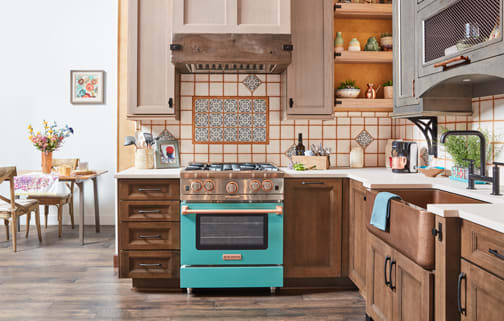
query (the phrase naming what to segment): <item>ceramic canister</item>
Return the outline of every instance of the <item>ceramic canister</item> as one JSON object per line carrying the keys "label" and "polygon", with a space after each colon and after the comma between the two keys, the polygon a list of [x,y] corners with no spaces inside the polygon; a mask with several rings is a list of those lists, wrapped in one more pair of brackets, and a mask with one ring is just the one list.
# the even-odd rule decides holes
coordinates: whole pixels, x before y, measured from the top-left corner
{"label": "ceramic canister", "polygon": [[364,165],[364,155],[363,150],[360,146],[356,146],[351,149],[350,156],[350,167],[353,168],[362,168]]}
{"label": "ceramic canister", "polygon": [[361,51],[361,48],[359,40],[355,38],[353,38],[350,42],[349,44],[348,51]]}

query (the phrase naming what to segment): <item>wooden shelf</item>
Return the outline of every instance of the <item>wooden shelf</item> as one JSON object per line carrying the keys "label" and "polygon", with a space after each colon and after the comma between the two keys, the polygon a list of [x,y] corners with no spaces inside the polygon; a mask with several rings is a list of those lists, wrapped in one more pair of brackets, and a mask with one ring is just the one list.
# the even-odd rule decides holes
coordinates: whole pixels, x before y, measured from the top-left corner
{"label": "wooden shelf", "polygon": [[179,120],[179,119],[178,115],[157,115],[145,114],[141,115],[139,114],[135,115],[131,114],[127,114],[126,119],[127,117],[127,120],[137,121],[146,120]]}
{"label": "wooden shelf", "polygon": [[[334,62],[337,63],[393,63],[393,51],[342,51],[344,52],[335,53]],[[340,56],[336,56],[337,53]]]}
{"label": "wooden shelf", "polygon": [[355,111],[360,111],[385,112],[389,112],[393,110],[393,99],[375,99],[357,98],[353,99],[349,98],[336,98],[337,103],[334,108],[334,112]]}
{"label": "wooden shelf", "polygon": [[334,16],[338,18],[361,18],[384,19],[392,19],[392,4],[361,3],[336,3],[335,5]]}

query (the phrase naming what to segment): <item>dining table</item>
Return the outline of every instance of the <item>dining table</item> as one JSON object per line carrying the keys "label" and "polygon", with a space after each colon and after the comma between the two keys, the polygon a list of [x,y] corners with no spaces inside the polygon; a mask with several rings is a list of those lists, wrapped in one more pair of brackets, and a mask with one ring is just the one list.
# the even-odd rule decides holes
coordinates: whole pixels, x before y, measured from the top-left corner
{"label": "dining table", "polygon": [[[55,172],[51,174],[58,176],[57,177],[60,182],[74,182],[79,190],[79,238],[81,245],[85,245],[84,234],[84,228],[85,206],[84,202],[85,198],[84,187],[85,182],[92,181],[93,185],[94,203],[95,225],[96,233],[100,233],[100,223],[99,204],[98,181],[98,177],[102,176],[108,172],[107,170],[97,170],[89,173],[81,174],[61,175]],[[40,173],[40,170],[18,170],[18,177],[24,174],[35,173]]]}

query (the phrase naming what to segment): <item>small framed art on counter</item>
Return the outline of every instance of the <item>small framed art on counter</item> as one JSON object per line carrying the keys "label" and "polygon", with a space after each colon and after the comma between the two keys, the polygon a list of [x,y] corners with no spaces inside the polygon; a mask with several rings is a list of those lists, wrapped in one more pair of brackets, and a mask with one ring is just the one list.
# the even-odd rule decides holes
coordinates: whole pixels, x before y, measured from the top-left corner
{"label": "small framed art on counter", "polygon": [[157,169],[168,168],[176,168],[180,167],[180,162],[178,140],[167,139],[162,137],[156,142],[155,166]]}

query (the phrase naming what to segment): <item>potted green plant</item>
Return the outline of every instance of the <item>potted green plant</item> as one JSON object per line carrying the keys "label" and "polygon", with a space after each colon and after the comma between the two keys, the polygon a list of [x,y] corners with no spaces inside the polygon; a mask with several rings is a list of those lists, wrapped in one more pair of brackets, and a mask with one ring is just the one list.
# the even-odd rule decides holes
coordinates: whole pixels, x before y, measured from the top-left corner
{"label": "potted green plant", "polygon": [[[480,165],[480,145],[479,138],[475,136],[448,136],[444,145],[447,152],[452,158],[454,165],[451,169],[452,173],[450,178],[457,180],[462,180],[466,181],[468,178],[468,162],[464,159],[471,159],[475,160],[475,172],[478,172]],[[487,143],[486,150],[486,160],[490,159],[492,154],[491,145]],[[489,133],[485,130],[481,130],[487,142],[489,141]],[[443,128],[441,132],[446,132],[447,128]]]}
{"label": "potted green plant", "polygon": [[355,81],[353,80],[347,80],[343,82],[342,82],[336,91],[336,96],[339,98],[357,98],[360,92],[360,88],[355,85]]}
{"label": "potted green plant", "polygon": [[392,34],[388,32],[384,32],[386,33],[382,33],[380,39],[380,44],[383,50],[386,51],[392,50],[393,45],[393,41]]}
{"label": "potted green plant", "polygon": [[391,79],[383,84],[384,96],[385,99],[392,99],[393,97],[393,82]]}

